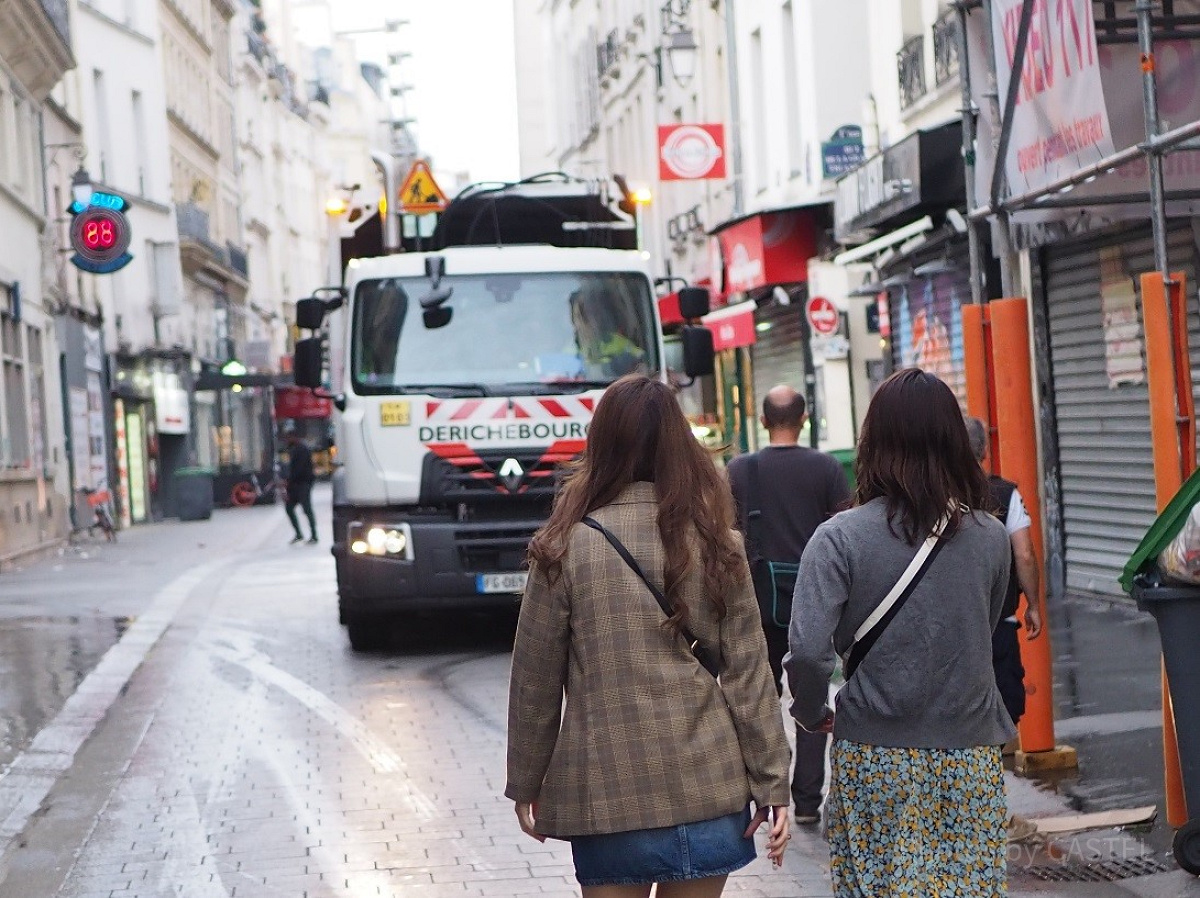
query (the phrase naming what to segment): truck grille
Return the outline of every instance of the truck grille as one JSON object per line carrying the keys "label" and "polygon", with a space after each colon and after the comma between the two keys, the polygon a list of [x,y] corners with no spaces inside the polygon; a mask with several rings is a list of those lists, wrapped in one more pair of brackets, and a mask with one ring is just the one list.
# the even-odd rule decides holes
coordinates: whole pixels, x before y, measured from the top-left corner
{"label": "truck grille", "polygon": [[430,446],[431,454],[427,456],[423,473],[422,501],[430,503],[455,503],[517,498],[550,503],[556,489],[556,468],[582,451],[583,442],[562,442],[545,449],[473,449],[463,444],[435,444]]}
{"label": "truck grille", "polygon": [[514,525],[456,530],[453,536],[459,552],[462,569],[469,572],[502,572],[523,570],[528,544],[536,530],[536,526],[524,525]]}

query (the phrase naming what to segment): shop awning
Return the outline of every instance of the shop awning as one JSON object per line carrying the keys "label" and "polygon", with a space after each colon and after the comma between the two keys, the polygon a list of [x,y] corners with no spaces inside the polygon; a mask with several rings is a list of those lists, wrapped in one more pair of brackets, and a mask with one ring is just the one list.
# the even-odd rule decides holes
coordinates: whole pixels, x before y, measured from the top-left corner
{"label": "shop awning", "polygon": [[332,417],[332,404],[331,399],[317,395],[312,389],[290,386],[275,386],[275,418],[280,419],[295,419],[299,420],[326,419]]}
{"label": "shop awning", "polygon": [[713,230],[720,244],[724,275],[724,289],[732,294],[778,285],[806,283],[808,278],[808,260],[819,255],[819,235],[823,226],[819,219],[827,215],[829,203],[757,213],[724,223]]}
{"label": "shop awning", "polygon": [[755,344],[757,334],[754,315],[757,305],[753,302],[742,302],[711,313],[700,320],[713,332],[714,347],[717,351],[744,347]]}

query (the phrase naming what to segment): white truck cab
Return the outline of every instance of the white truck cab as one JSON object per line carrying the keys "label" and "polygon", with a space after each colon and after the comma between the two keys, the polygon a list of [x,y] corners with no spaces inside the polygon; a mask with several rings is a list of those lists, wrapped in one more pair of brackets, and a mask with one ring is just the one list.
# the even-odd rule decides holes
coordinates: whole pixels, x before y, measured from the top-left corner
{"label": "white truck cab", "polygon": [[[333,307],[327,357],[323,337],[297,343],[296,383],[316,387],[324,369],[338,409],[333,523],[340,615],[355,649],[369,648],[389,628],[385,620],[413,611],[462,607],[515,606],[524,587],[527,542],[549,515],[559,467],[583,451],[593,410],[608,385],[630,372],[665,378],[661,324],[646,255],[633,249],[589,246],[581,229],[595,226],[593,212],[575,228],[563,226],[563,215],[551,214],[542,233],[561,234],[568,246],[537,243],[537,209],[549,208],[546,184],[536,184],[537,206],[513,205],[488,219],[509,233],[521,228],[525,242],[443,246],[432,252],[410,252],[349,260],[339,301],[303,300],[296,315],[301,328],[318,328]],[[473,235],[480,216],[469,204],[458,220],[458,235]],[[621,244],[616,217],[598,233],[609,247]]]}

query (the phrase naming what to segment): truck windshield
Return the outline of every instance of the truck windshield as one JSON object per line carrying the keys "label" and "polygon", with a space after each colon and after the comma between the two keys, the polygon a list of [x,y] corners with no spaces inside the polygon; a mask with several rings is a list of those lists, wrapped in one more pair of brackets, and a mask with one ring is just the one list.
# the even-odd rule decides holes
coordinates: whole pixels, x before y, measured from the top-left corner
{"label": "truck windshield", "polygon": [[454,290],[445,307],[453,312],[446,326],[431,329],[424,326],[419,298],[430,290],[429,280],[421,277],[368,280],[357,285],[353,319],[352,366],[355,388],[361,395],[429,391],[441,394],[499,395],[511,389],[569,392],[602,386],[628,373],[650,373],[659,369],[653,301],[646,277],[632,273],[551,273],[445,276],[440,285]]}

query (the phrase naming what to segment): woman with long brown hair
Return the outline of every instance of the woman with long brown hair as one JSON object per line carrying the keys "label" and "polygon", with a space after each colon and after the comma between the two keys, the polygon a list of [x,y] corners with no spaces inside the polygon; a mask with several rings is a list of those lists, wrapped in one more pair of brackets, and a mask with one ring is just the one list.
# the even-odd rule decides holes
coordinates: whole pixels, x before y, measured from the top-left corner
{"label": "woman with long brown hair", "polygon": [[[991,507],[987,483],[972,451],[962,414],[951,390],[935,376],[914,368],[899,371],[881,385],[868,408],[858,449],[856,506],[820,526],[806,548],[798,575],[785,664],[793,697],[792,714],[804,729],[833,731],[831,786],[826,808],[835,898],[872,898],[879,895],[964,895],[987,898],[1006,895],[1006,808],[1000,747],[1015,733],[992,672],[992,635],[1006,598],[1011,553],[1005,527],[985,511]],[[845,685],[838,691],[835,714],[826,704],[836,655],[844,658]]]}
{"label": "woman with long brown hair", "polygon": [[788,750],[768,664],[750,572],[733,526],[733,506],[728,487],[703,448],[696,442],[669,386],[645,377],[631,375],[612,384],[597,406],[585,451],[563,481],[550,519],[531,542],[529,583],[524,596],[514,650],[510,689],[507,796],[515,802],[519,823],[528,836],[569,839],[584,898],[644,898],[658,882],[658,898],[712,898],[722,892],[727,874],[754,860],[753,832],[772,814],[767,854],[779,865],[788,837]]}

